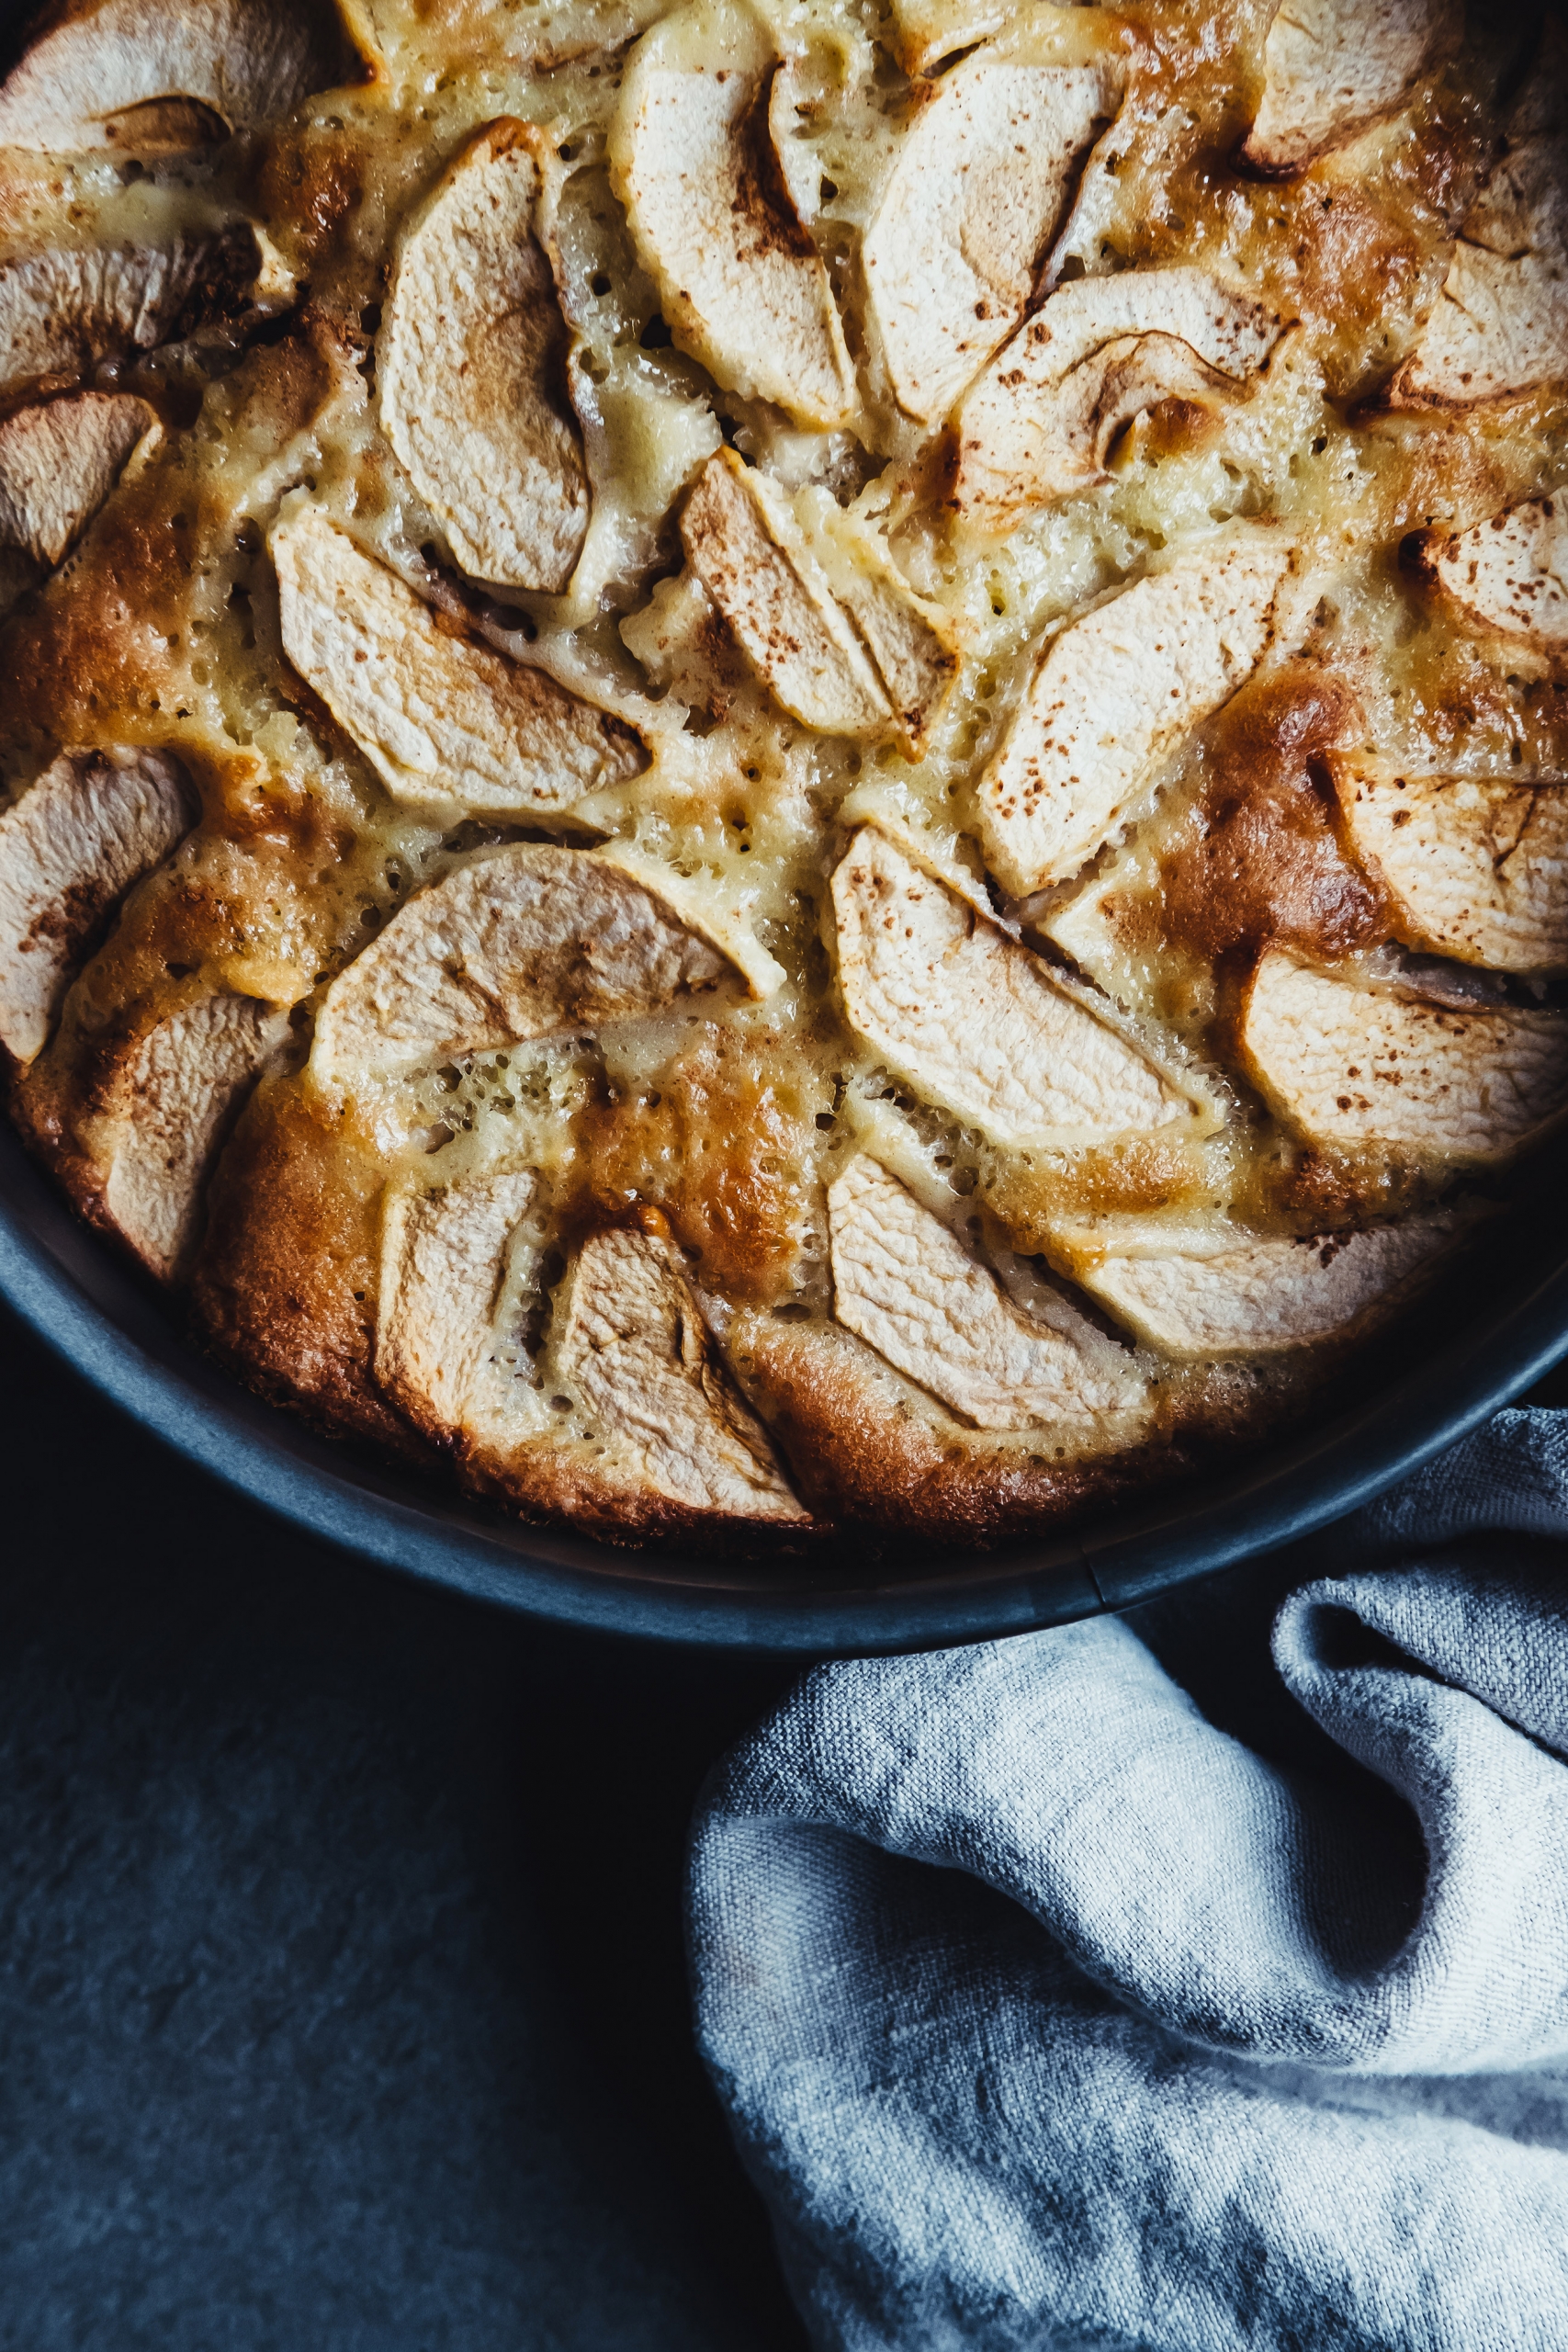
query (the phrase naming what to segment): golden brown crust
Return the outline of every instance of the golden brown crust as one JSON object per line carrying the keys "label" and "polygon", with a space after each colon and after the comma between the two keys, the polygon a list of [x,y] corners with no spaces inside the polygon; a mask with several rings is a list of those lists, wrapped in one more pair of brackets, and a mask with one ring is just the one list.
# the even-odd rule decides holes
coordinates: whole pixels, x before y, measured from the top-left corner
{"label": "golden brown crust", "polygon": [[987,1447],[956,1423],[928,1416],[912,1391],[863,1343],[833,1327],[787,1323],[750,1311],[736,1317],[729,1351],[747,1394],[776,1436],[805,1501],[822,1520],[847,1528],[896,1527],[925,1544],[993,1547],[1021,1538],[1045,1522],[1068,1521],[1090,1505],[1179,1474],[1190,1463],[1165,1442],[1146,1440],[1138,1455],[1075,1460],[1049,1428],[1039,1432],[1034,1446]]}
{"label": "golden brown crust", "polygon": [[[195,578],[204,559],[232,548],[241,484],[219,488],[191,474],[172,445],[133,481],[125,481],[91,526],[66,575],[58,575],[0,627],[0,665],[12,682],[8,732],[31,748],[91,747],[105,741],[166,742],[190,707],[182,698],[192,684],[188,632]],[[344,385],[344,354],[321,320],[309,316],[278,344],[253,354],[226,383],[227,424],[235,445],[286,449]]]}
{"label": "golden brown crust", "polygon": [[[172,1001],[168,993],[132,1000],[88,1035],[64,1034],[28,1070],[10,1074],[8,1109],[27,1145],[53,1175],[84,1219],[163,1280],[184,1280],[205,1219],[207,1184],[249,1091],[255,1070],[286,1032],[282,1009],[197,982],[184,984]],[[197,1038],[214,1016],[233,1030],[235,1014],[247,1034],[219,1040],[214,1092],[194,1057],[183,1063],[191,1086],[170,1117],[161,1114],[160,1099],[169,1096],[168,1078],[180,1072],[182,1032]]]}
{"label": "golden brown crust", "polygon": [[[1515,106],[1506,32],[1423,47],[1276,184],[1230,167],[1282,51],[1243,0],[1128,0],[1123,10],[903,9],[886,30],[826,0],[847,64],[832,88],[729,0],[550,0],[516,28],[476,0],[378,0],[374,42],[356,1],[233,95],[185,71],[132,93],[83,149],[0,149],[0,273],[49,257],[80,328],[41,391],[19,377],[0,402],[112,401],[154,425],[91,517],[17,530],[0,643],[0,819],[62,758],[169,757],[190,777],[200,820],[154,851],[0,868],[0,941],[22,973],[13,1115],[84,1215],[167,1272],[223,1361],[318,1427],[427,1465],[530,1520],[730,1558],[1008,1544],[1188,1476],[1307,1408],[1338,1341],[1278,1369],[1192,1357],[1089,1295],[1062,1236],[1089,1222],[1231,1220],[1243,1251],[1450,1209],[1485,1136],[1405,1158],[1304,1122],[1237,1035],[1259,961],[1282,956],[1343,1008],[1426,988],[1481,1040],[1512,1032],[1524,982],[1472,971],[1494,1014],[1454,1009],[1343,819],[1328,763],[1386,756],[1403,774],[1551,784],[1568,770],[1568,717],[1543,635],[1431,624],[1443,551],[1478,518],[1520,514],[1560,492],[1563,383],[1411,416],[1393,405],[1498,158],[1540,158],[1540,74]],[[1081,431],[1053,477],[983,513],[952,495],[953,425],[1051,316],[1083,325]],[[992,1114],[1021,1063],[1093,1079],[1088,1033],[1202,1114],[1163,1125],[1138,1104],[1091,1135]],[[650,953],[654,902],[724,966],[717,988],[610,989]],[[517,877],[558,862],[635,873],[577,926],[547,923]],[[991,802],[1012,750],[1052,794],[1051,841],[1009,844]],[[695,301],[665,129],[720,209]],[[537,777],[495,776],[495,730],[455,680],[525,712]],[[1049,188],[997,156],[1011,110],[1060,134]],[[35,913],[92,908],[58,973],[24,964]],[[897,307],[950,255],[998,310]],[[355,551],[315,579],[310,636],[284,551],[327,534]],[[547,1020],[515,985],[548,949],[561,981]],[[840,1231],[852,1171],[891,1212]],[[899,888],[847,898],[868,841]],[[463,1274],[445,1323],[418,1306],[444,1262]],[[347,1003],[375,1050],[330,1051]],[[211,0],[202,20],[252,24],[255,0]],[[1039,1368],[1074,1356],[1097,1375],[1054,1388]],[[518,432],[518,373],[552,432]],[[395,1234],[434,1235],[416,1281]],[[1043,992],[1075,1021],[1012,1020]],[[413,998],[475,1015],[419,1025]],[[509,553],[488,530],[505,477]]]}
{"label": "golden brown crust", "polygon": [[188,560],[173,521],[179,503],[166,481],[155,475],[134,488],[100,524],[79,560],[69,597],[46,588],[33,611],[15,616],[0,637],[0,656],[15,684],[17,723],[39,742],[82,743],[89,739],[96,708],[106,705],[152,733],[166,703],[176,699],[180,673],[169,642],[179,636],[189,580]]}
{"label": "golden brown crust", "polygon": [[791,1053],[787,1039],[765,1029],[740,1035],[709,1023],[644,1087],[623,1087],[603,1078],[577,1120],[581,1188],[562,1219],[576,1225],[625,1214],[630,1200],[661,1210],[705,1284],[736,1298],[770,1302],[790,1291],[816,1215],[815,1189],[802,1179],[818,1117],[829,1110],[832,1097],[810,1065]]}
{"label": "golden brown crust", "polygon": [[803,1521],[773,1526],[709,1509],[697,1510],[599,1472],[592,1463],[541,1445],[496,1456],[479,1449],[462,1455],[457,1475],[472,1492],[540,1523],[565,1523],[585,1533],[621,1546],[649,1545],[739,1563],[774,1561],[797,1554],[813,1556],[834,1540],[837,1531],[827,1521]]}
{"label": "golden brown crust", "polygon": [[1337,836],[1332,796],[1325,792],[1323,763],[1331,752],[1364,734],[1365,716],[1346,681],[1311,664],[1294,663],[1245,688],[1210,729],[1201,786],[1192,804],[1192,833],[1163,861],[1161,902],[1147,917],[1154,934],[1217,964],[1240,953],[1249,959],[1269,941],[1286,941],[1328,961],[1387,936],[1388,916],[1378,888],[1346,854]]}
{"label": "golden brown crust", "polygon": [[[208,1226],[190,1294],[197,1327],[215,1352],[271,1399],[294,1408],[326,1434],[356,1438],[401,1457],[428,1463],[434,1457],[383,1397],[374,1379],[374,1307],[378,1280],[379,1214],[385,1172],[373,1156],[352,1142],[288,1080],[258,1089],[225,1153],[209,1193]],[[269,1203],[265,1218],[254,1215],[257,1197]]]}

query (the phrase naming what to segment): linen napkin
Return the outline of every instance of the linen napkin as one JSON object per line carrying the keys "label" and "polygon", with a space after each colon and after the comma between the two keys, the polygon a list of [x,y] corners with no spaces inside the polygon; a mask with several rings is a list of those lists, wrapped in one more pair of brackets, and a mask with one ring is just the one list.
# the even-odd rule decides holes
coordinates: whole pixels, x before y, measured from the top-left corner
{"label": "linen napkin", "polygon": [[700,2042],[817,2345],[864,2352],[1081,2352],[1089,2346],[1154,2352],[1565,2352],[1568,2321],[1568,1413],[1510,1411],[1314,1546],[1249,1663],[1244,1621],[1261,1567],[1129,1621],[1104,1619],[965,1650],[818,1668],[720,1769],[699,1810],[690,1866],[688,1922]]}

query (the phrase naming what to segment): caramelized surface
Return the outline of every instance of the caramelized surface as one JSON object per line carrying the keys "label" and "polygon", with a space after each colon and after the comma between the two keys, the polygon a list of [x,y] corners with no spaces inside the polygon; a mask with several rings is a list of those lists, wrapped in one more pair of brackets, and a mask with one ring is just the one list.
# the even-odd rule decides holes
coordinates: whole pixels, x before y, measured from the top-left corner
{"label": "caramelized surface", "polygon": [[[232,0],[244,102],[231,123],[189,63],[130,70],[105,8],[101,122],[78,73],[55,104],[39,44],[1,118],[0,254],[0,328],[41,254],[72,285],[106,252],[211,254],[148,345],[111,336],[39,378],[22,307],[4,412],[112,394],[148,435],[60,541],[0,548],[1,790],[13,813],[58,759],[177,760],[200,820],[118,895],[66,936],[51,1012],[16,1030],[12,1108],[87,1214],[110,1227],[113,1168],[159,1147],[116,1083],[209,1005],[245,1002],[265,1073],[159,1169],[169,1272],[228,1361],[327,1428],[433,1461],[432,1441],[485,1493],[627,1537],[799,1544],[852,1523],[991,1542],[1256,1436],[1375,1318],[1381,1295],[1336,1277],[1344,1313],[1281,1314],[1298,1237],[1388,1273],[1387,1308],[1421,1276],[1390,1219],[1445,1248],[1470,1227],[1464,1168],[1532,1146],[1568,1105],[1568,1056],[1550,950],[1493,975],[1467,909],[1444,917],[1469,958],[1457,979],[1346,815],[1347,769],[1545,789],[1568,775],[1568,711],[1551,632],[1483,626],[1450,578],[1461,534],[1559,492],[1568,472],[1568,345],[1545,311],[1501,393],[1409,392],[1469,221],[1495,214],[1500,159],[1529,153],[1532,249],[1550,257],[1565,153],[1562,59],[1505,24],[1460,42],[1451,8],[1407,9],[1359,113],[1323,108],[1266,0],[1132,0],[1120,9],[660,0],[371,0],[267,64]],[[1461,1152],[1448,1112],[1354,1116],[1290,1063],[1300,998],[1389,1054],[1438,1033],[1468,1089]],[[401,1344],[400,1257],[466,1199],[506,1203],[463,1240],[462,1334]],[[562,854],[622,880],[539,944],[506,884]],[[1133,1217],[1141,1272],[1094,1283],[1073,1237]],[[1110,1069],[1147,1112],[1070,1120],[1015,1107],[1092,1096]],[[1147,1308],[1233,1257],[1247,1277],[1201,1316]],[[1526,1108],[1488,1110],[1495,1054],[1529,1060]],[[657,908],[660,983],[622,984],[640,956],[635,907]],[[1550,942],[1568,878],[1555,864],[1529,903]],[[517,1012],[536,956],[550,970],[550,1018]],[[677,1422],[635,1433],[638,1378]],[[712,1476],[679,1472],[682,1428]]]}

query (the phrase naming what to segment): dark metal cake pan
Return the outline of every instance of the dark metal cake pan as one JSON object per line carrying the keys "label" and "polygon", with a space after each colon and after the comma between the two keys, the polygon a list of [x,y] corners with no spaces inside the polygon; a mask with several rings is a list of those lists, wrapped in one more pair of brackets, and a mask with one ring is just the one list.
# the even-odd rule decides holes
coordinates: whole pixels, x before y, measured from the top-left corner
{"label": "dark metal cake pan", "polygon": [[51,1346],[155,1437],[293,1523],[369,1559],[511,1610],[606,1632],[673,1642],[818,1656],[923,1648],[1003,1635],[1113,1610],[1313,1532],[1359,1506],[1521,1393],[1568,1350],[1568,1250],[1561,1151],[1540,1163],[1526,1194],[1492,1221],[1481,1245],[1400,1322],[1348,1365],[1335,1388],[1296,1424],[1249,1448],[1216,1475],[993,1553],[931,1554],[912,1543],[902,1561],[896,1539],[837,1562],[757,1566],[628,1549],[521,1525],[434,1482],[387,1469],[313,1436],[290,1415],[254,1396],[205,1358],[182,1331],[175,1313],[79,1220],[7,1130],[0,1130],[0,1295]]}

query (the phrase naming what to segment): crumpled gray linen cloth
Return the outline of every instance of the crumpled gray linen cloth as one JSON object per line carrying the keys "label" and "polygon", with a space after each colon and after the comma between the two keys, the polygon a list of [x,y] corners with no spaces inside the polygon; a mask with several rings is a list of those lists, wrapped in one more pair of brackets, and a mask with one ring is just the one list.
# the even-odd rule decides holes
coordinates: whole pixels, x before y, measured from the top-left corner
{"label": "crumpled gray linen cloth", "polygon": [[687,1913],[700,2041],[745,2160],[770,2207],[793,2289],[817,2345],[857,2352],[1077,2352],[1089,2346],[1166,2351],[1568,2352],[1568,1413],[1509,1411],[1314,1547],[1247,1660],[1247,1578],[1131,1622],[1110,1619],[933,1656],[818,1668],[720,1769],[698,1810]]}

